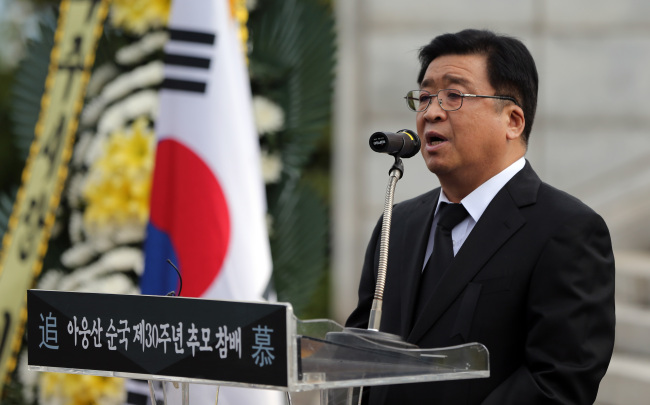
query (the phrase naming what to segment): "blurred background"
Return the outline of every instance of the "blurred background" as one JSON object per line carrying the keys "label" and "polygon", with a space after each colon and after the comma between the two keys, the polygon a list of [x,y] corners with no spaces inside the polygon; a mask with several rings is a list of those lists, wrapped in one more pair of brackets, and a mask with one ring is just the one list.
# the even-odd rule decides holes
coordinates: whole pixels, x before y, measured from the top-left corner
{"label": "blurred background", "polygon": [[[466,0],[451,2],[432,0],[259,0],[243,2],[238,18],[243,27],[241,37],[246,46],[269,210],[268,220],[274,269],[273,282],[278,300],[291,302],[299,319],[330,318],[342,323],[356,303],[356,290],[367,239],[382,211],[392,158],[371,152],[367,141],[372,132],[415,128],[415,116],[404,106],[403,94],[416,87],[418,49],[438,34],[470,28],[486,28],[517,37],[529,47],[537,63],[540,80],[539,103],[527,157],[543,180],[580,198],[604,217],[612,234],[617,265],[617,334],[615,354],[598,396],[598,405],[646,404],[650,395],[650,97],[650,3],[642,0],[579,0],[570,2],[555,0]],[[111,161],[109,146],[88,149],[105,109],[142,90],[158,91],[156,79],[165,38],[163,34],[170,0],[114,0],[101,40],[62,203],[41,274],[35,285],[40,288],[137,294],[142,265],[141,247],[148,206],[146,195],[128,196],[114,205],[92,205],[99,199],[87,180],[97,160]],[[58,12],[58,1],[0,0],[0,231],[6,230],[38,114]],[[138,134],[141,143],[119,153],[141,153],[132,168],[140,174],[150,173],[154,150],[155,99],[144,100],[144,120],[128,122],[116,132],[115,142],[127,146],[119,134]],[[25,360],[20,357],[14,374],[5,386],[2,403],[46,403],[42,393],[48,383],[23,371]],[[396,202],[410,198],[439,185],[418,155],[405,162],[405,176],[397,185]],[[97,103],[115,82],[121,95]],[[106,222],[120,223],[107,229]],[[52,379],[48,384],[65,384]]]}
{"label": "blurred background", "polygon": [[[611,231],[615,252],[617,276],[617,330],[615,354],[598,396],[598,404],[646,404],[650,393],[650,192],[650,75],[647,67],[650,62],[650,3],[635,0],[609,1],[509,0],[481,1],[416,1],[368,0],[336,3],[339,51],[335,107],[335,128],[332,155],[334,231],[333,239],[332,292],[336,298],[332,302],[333,318],[342,320],[355,304],[355,290],[363,253],[370,233],[382,211],[388,171],[392,163],[389,157],[369,152],[368,136],[376,131],[415,128],[414,115],[406,109],[402,97],[407,90],[417,88],[417,50],[438,34],[458,31],[467,27],[487,28],[519,38],[527,45],[536,61],[540,83],[538,107],[526,157],[543,180],[578,197],[603,216]],[[408,199],[437,185],[437,179],[429,173],[418,155],[405,162],[405,176],[397,185],[396,200]]]}

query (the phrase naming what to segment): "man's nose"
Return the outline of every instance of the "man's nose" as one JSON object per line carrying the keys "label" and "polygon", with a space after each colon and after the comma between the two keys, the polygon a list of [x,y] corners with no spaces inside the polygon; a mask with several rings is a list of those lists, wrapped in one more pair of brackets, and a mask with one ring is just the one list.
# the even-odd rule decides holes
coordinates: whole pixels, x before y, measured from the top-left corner
{"label": "man's nose", "polygon": [[426,111],[423,112],[425,119],[429,121],[436,121],[443,120],[447,118],[447,114],[448,112],[444,110],[440,104],[439,100],[437,97],[434,99],[432,99]]}

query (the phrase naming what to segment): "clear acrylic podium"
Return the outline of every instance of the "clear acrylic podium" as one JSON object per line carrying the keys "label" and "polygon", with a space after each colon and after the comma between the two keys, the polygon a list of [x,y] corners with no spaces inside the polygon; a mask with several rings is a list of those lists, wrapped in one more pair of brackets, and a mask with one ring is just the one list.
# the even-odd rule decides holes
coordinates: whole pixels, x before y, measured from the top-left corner
{"label": "clear acrylic podium", "polygon": [[[290,305],[208,300],[174,297],[132,296],[29,290],[28,295],[28,349],[30,369],[34,370],[177,382],[185,388],[192,383],[247,387],[285,391],[289,402],[291,392],[319,390],[322,405],[357,405],[359,391],[357,387],[458,379],[483,378],[489,376],[489,357],[487,349],[479,343],[444,348],[422,349],[402,341],[395,336],[368,330],[346,329],[332,320],[297,320]],[[255,357],[265,347],[267,357]],[[261,335],[261,330],[274,331],[274,335]],[[183,403],[191,403],[191,399],[184,397]],[[177,331],[184,335],[180,340]]]}
{"label": "clear acrylic podium", "polygon": [[474,343],[452,347],[429,349],[421,349],[416,346],[410,346],[392,335],[363,330],[342,329],[341,326],[330,320],[296,321],[295,345],[300,354],[296,366],[299,370],[297,378],[289,391],[321,390],[321,405],[349,405],[356,404],[359,390],[354,388],[366,386],[489,377],[489,358],[487,349],[482,344]]}

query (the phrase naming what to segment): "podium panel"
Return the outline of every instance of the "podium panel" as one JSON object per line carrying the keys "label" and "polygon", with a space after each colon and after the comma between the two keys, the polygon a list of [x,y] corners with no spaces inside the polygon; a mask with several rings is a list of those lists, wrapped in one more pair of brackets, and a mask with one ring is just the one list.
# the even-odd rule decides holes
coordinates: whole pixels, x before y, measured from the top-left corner
{"label": "podium panel", "polygon": [[35,370],[167,381],[261,388],[293,392],[323,389],[324,404],[347,403],[355,395],[351,387],[489,377],[489,356],[486,348],[478,343],[446,348],[422,349],[402,341],[396,336],[365,330],[346,329],[331,320],[301,321],[295,318],[290,304],[278,304],[211,300],[191,298],[100,294],[30,290],[28,294],[28,361],[30,369]]}

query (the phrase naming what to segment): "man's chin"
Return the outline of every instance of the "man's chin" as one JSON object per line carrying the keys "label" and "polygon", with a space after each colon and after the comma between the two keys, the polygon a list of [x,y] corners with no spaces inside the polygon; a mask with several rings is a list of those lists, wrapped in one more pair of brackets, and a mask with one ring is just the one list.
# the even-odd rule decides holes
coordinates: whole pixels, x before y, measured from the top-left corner
{"label": "man's chin", "polygon": [[449,168],[441,162],[437,158],[433,158],[429,157],[431,158],[425,160],[426,165],[429,171],[437,175],[440,175],[445,173],[449,171]]}

